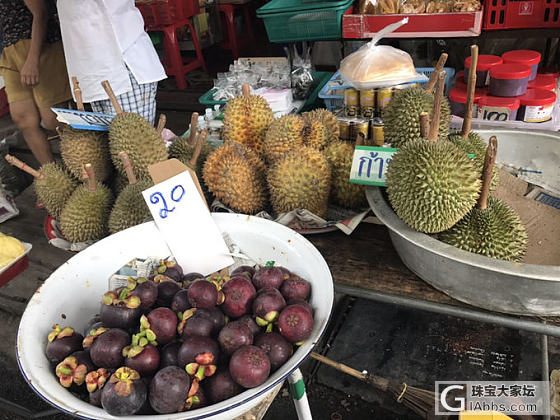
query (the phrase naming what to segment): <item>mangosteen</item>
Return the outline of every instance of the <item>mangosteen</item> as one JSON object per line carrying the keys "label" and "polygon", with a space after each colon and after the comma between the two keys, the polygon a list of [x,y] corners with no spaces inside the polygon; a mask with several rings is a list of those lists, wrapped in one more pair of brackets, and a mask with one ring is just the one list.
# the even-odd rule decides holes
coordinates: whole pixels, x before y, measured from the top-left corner
{"label": "mangosteen", "polygon": [[172,342],[165,345],[160,351],[160,369],[169,366],[178,366],[178,362],[177,357],[178,351],[182,343],[180,342]]}
{"label": "mangosteen", "polygon": [[278,268],[282,271],[284,279],[285,280],[289,278],[293,275],[290,270],[289,270],[286,268],[281,266],[277,266],[277,268]]}
{"label": "mangosteen", "polygon": [[188,289],[188,296],[190,305],[195,308],[203,308],[208,309],[214,307],[218,302],[218,289],[214,283],[205,279],[199,279],[191,283]]}
{"label": "mangosteen", "polygon": [[180,265],[173,261],[160,260],[160,264],[155,271],[159,274],[162,274],[173,279],[173,280],[177,282],[181,282],[183,277],[183,271]]}
{"label": "mangosteen", "polygon": [[256,324],[262,327],[266,326],[269,333],[272,329],[272,323],[276,321],[280,312],[286,305],[285,299],[277,289],[270,287],[266,287],[259,290],[259,291],[253,302],[253,314],[256,318]]}
{"label": "mangosteen", "polygon": [[158,287],[155,282],[151,281],[144,277],[140,277],[135,280],[129,277],[129,288],[131,288],[131,295],[139,297],[141,302],[139,309],[146,310],[154,306],[158,296]]}
{"label": "mangosteen", "polygon": [[51,363],[58,364],[68,356],[74,352],[82,349],[83,336],[70,327],[60,327],[57,323],[52,328],[52,330],[48,335],[48,343],[46,347],[46,354],[47,358]]}
{"label": "mangosteen", "polygon": [[255,272],[255,268],[250,266],[245,265],[237,267],[231,274],[230,273],[231,277],[238,275],[236,274],[241,274],[245,275],[250,278],[251,280]]}
{"label": "mangosteen", "polygon": [[160,274],[155,276],[153,280],[157,285],[158,289],[158,296],[156,302],[156,306],[170,307],[174,294],[181,289],[181,285],[169,277]]}
{"label": "mangosteen", "polygon": [[257,325],[255,321],[251,316],[247,314],[248,315],[244,315],[235,321],[245,324],[250,330],[254,337],[261,332],[261,328]]}
{"label": "mangosteen", "polygon": [[248,327],[245,323],[234,321],[225,325],[218,335],[218,341],[222,350],[225,354],[230,355],[243,345],[251,345],[253,342],[253,335]]}
{"label": "mangosteen", "polygon": [[313,317],[306,308],[299,304],[291,305],[285,307],[280,314],[278,320],[278,328],[283,337],[290,342],[298,344],[309,337],[313,328]]}
{"label": "mangosteen", "polygon": [[271,372],[275,371],[285,363],[290,358],[293,353],[293,347],[281,334],[274,332],[263,333],[254,338],[254,345],[264,350],[267,354],[270,360],[271,368]]}
{"label": "mangosteen", "polygon": [[151,406],[157,413],[164,414],[169,414],[181,411],[189,395],[189,391],[191,387],[191,380],[189,376],[184,370],[177,366],[168,366],[158,371],[154,376],[150,384],[149,391],[149,401]]}
{"label": "mangosteen", "polygon": [[170,309],[165,307],[160,307],[151,311],[147,316],[143,315],[140,319],[141,331],[146,331],[147,334],[149,329],[155,336],[155,340],[160,344],[165,344],[172,341],[175,338],[178,321],[177,315]]}
{"label": "mangosteen", "polygon": [[205,278],[202,274],[194,272],[190,272],[192,273],[185,274],[182,279],[183,288],[187,289],[190,285],[193,282],[198,279],[203,279]]}
{"label": "mangosteen", "polygon": [[[74,384],[78,386],[82,385],[88,372],[88,366],[78,360],[78,357],[72,356],[68,356],[56,366],[55,373],[58,378],[60,383],[63,387],[68,388]],[[90,360],[89,361],[89,367],[94,368]]]}
{"label": "mangosteen", "polygon": [[147,388],[139,373],[134,370],[127,367],[121,367],[112,374],[102,389],[101,402],[103,409],[108,413],[112,415],[119,416],[132,415],[140,411],[147,398]]}
{"label": "mangosteen", "polygon": [[220,370],[215,374],[204,382],[204,388],[210,402],[215,403],[231,398],[240,393],[243,392],[243,387],[234,381],[228,369]]}
{"label": "mangosteen", "polygon": [[96,339],[98,337],[105,332],[109,330],[110,329],[103,326],[96,327],[95,324],[89,331],[88,335],[83,339],[82,344],[85,349],[87,349],[91,347]]}
{"label": "mangosteen", "polygon": [[136,324],[141,313],[140,303],[141,303],[139,296],[132,296],[128,288],[122,288],[115,291],[109,291],[103,295],[100,310],[100,314],[101,322],[106,326],[110,328],[116,328],[127,329],[132,327]]}
{"label": "mangosteen", "polygon": [[123,348],[130,344],[131,338],[127,332],[120,329],[114,328],[99,334],[91,346],[90,351],[90,355],[91,359],[96,366],[108,368],[116,368],[123,365],[123,357],[122,352]]}
{"label": "mangosteen", "polygon": [[253,276],[252,281],[256,289],[258,290],[265,287],[273,287],[278,289],[284,281],[284,274],[279,267],[271,266],[267,266],[257,269]]}
{"label": "mangosteen", "polygon": [[294,276],[284,281],[280,288],[280,291],[287,301],[288,300],[297,299],[306,300],[309,298],[311,291],[311,286],[309,282],[298,276]]}
{"label": "mangosteen", "polygon": [[305,308],[311,314],[309,315],[313,315],[313,310],[311,306],[307,301],[300,299],[292,299],[287,302],[288,307],[290,305],[299,305]]}
{"label": "mangosteen", "polygon": [[213,322],[209,319],[203,316],[196,316],[197,311],[195,307],[191,309],[186,311],[181,315],[181,321],[178,325],[177,329],[182,338],[186,338],[190,336],[203,336],[210,337],[212,334],[214,326]]}
{"label": "mangosteen", "polygon": [[251,310],[253,301],[256,295],[256,290],[250,280],[243,276],[237,276],[231,278],[223,285],[222,289],[225,299],[221,306],[224,313],[233,318],[238,318],[250,312]]}
{"label": "mangosteen", "polygon": [[155,346],[148,344],[144,345],[140,345],[138,339],[133,338],[131,346],[126,346],[123,350],[123,355],[125,358],[124,362],[126,366],[138,372],[142,376],[149,376],[156,372],[159,366],[160,360],[160,355],[158,350]]}
{"label": "mangosteen", "polygon": [[103,326],[98,324],[102,324],[101,321],[99,314],[97,314],[91,318],[85,326],[83,335],[86,336],[90,333],[89,332],[92,328],[95,329],[100,326]]}
{"label": "mangosteen", "polygon": [[85,379],[86,387],[89,393],[89,400],[90,404],[101,407],[101,392],[104,385],[110,376],[110,372],[104,368],[100,368],[90,372],[86,375]]}
{"label": "mangosteen", "polygon": [[226,317],[219,307],[214,307],[207,309],[197,309],[194,315],[195,319],[204,318],[209,319],[213,325],[213,329],[212,333],[215,337],[226,323]]}
{"label": "mangosteen", "polygon": [[215,373],[220,353],[218,341],[208,337],[193,336],[185,339],[178,352],[178,363],[179,367],[184,367],[189,375],[194,378],[200,380]]}
{"label": "mangosteen", "polygon": [[172,299],[170,307],[175,313],[180,313],[185,311],[191,308],[191,304],[189,302],[188,295],[188,291],[185,289],[179,289],[175,294]]}
{"label": "mangosteen", "polygon": [[264,383],[269,376],[271,367],[269,358],[264,350],[259,347],[249,345],[241,347],[234,352],[229,363],[229,371],[234,381],[246,388],[252,388]]}
{"label": "mangosteen", "polygon": [[90,354],[90,350],[88,349],[86,350],[80,350],[75,352],[70,355],[76,358],[78,362],[78,365],[85,365],[86,367],[86,371],[88,372],[92,371],[96,369],[95,365],[91,359]]}

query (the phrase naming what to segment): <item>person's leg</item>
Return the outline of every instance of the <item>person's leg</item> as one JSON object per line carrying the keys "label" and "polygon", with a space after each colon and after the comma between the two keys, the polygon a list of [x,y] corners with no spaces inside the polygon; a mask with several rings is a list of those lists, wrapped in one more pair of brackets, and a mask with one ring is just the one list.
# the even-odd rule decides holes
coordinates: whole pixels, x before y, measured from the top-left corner
{"label": "person's leg", "polygon": [[[49,108],[51,107],[45,108],[43,107],[38,109],[42,123],[43,127],[47,130],[51,131],[55,131],[56,127],[62,125],[56,118],[56,114]],[[67,103],[58,104],[52,107],[59,108],[68,108]]]}
{"label": "person's leg", "polygon": [[52,152],[49,145],[45,131],[40,126],[40,113],[32,98],[10,103],[10,113],[14,122],[22,133],[28,146],[37,160],[43,165],[54,160]]}

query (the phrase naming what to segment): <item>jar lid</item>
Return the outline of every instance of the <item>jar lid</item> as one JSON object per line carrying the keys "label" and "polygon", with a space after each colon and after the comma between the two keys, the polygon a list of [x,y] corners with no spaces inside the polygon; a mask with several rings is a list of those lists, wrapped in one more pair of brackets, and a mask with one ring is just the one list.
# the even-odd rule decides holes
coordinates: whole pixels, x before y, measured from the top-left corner
{"label": "jar lid", "polygon": [[[501,57],[493,55],[485,55],[483,54],[478,56],[477,70],[483,71],[488,70],[492,67],[498,65],[503,64],[503,60]],[[470,68],[471,60],[470,56],[465,59],[464,65],[466,69]]]}
{"label": "jar lid", "polygon": [[556,102],[556,94],[550,90],[538,89],[528,89],[525,95],[519,96],[520,104],[523,105],[534,106],[543,105],[547,105]]}
{"label": "jar lid", "polygon": [[503,64],[495,66],[490,69],[490,77],[498,79],[522,79],[530,76],[532,72],[531,67],[521,64],[511,63],[509,64]]}
{"label": "jar lid", "polygon": [[556,80],[553,76],[544,75],[540,74],[537,74],[536,78],[528,83],[528,88],[539,89],[543,89],[551,91],[555,90],[557,85]]}
{"label": "jar lid", "polygon": [[501,54],[505,64],[506,63],[516,63],[523,64],[531,66],[539,63],[541,59],[541,55],[539,52],[530,50],[514,50]]}
{"label": "jar lid", "polygon": [[519,108],[520,104],[519,98],[515,97],[502,97],[488,96],[484,96],[480,98],[478,104],[481,108],[482,106],[501,107],[506,107],[511,110],[515,110]]}
{"label": "jar lid", "polygon": [[[459,103],[466,104],[467,100],[467,91],[468,90],[456,87],[449,92],[449,100]],[[474,99],[474,103],[478,103],[478,102],[486,93],[486,89],[475,89]]]}
{"label": "jar lid", "polygon": [[538,75],[549,76],[554,77],[552,78],[558,79],[560,76],[560,71],[558,70],[547,68],[541,69],[541,67],[538,71]]}

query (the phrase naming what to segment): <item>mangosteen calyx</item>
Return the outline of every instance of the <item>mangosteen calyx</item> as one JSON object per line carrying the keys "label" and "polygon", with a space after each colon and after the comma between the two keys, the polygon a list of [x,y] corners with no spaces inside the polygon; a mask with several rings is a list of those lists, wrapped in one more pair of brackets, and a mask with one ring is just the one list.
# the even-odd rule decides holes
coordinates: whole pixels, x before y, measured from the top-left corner
{"label": "mangosteen calyx", "polygon": [[177,315],[180,322],[179,322],[177,326],[177,330],[179,334],[182,334],[186,321],[192,317],[197,310],[197,308],[192,308],[183,312],[179,312]]}
{"label": "mangosteen calyx", "polygon": [[137,371],[127,367],[121,367],[110,376],[109,382],[115,384],[114,388],[118,396],[124,397],[128,396],[132,392],[133,386],[134,381],[140,380],[140,375]]}
{"label": "mangosteen calyx", "polygon": [[217,366],[213,364],[214,360],[214,354],[208,352],[198,354],[195,358],[195,362],[187,364],[185,368],[186,372],[194,379],[200,381],[207,377],[211,376],[217,371]]}
{"label": "mangosteen calyx", "polygon": [[[142,349],[149,344],[155,346],[159,345],[156,340],[157,338],[155,333],[151,329],[142,327],[142,321],[141,323],[141,330],[139,333],[132,335],[131,345],[124,348],[131,347],[142,347]],[[128,357],[133,357],[142,352],[137,350],[132,351],[137,353],[133,355]],[[127,357],[126,356],[123,348],[123,356]]]}
{"label": "mangosteen calyx", "polygon": [[106,368],[100,368],[95,371],[92,371],[87,374],[85,378],[86,386],[88,392],[92,393],[96,391],[97,389],[101,389],[110,375]]}
{"label": "mangosteen calyx", "polygon": [[52,330],[48,335],[48,342],[52,342],[56,339],[60,339],[65,337],[72,336],[74,333],[74,329],[70,327],[65,327],[61,328],[59,324],[55,324],[54,326],[53,324]]}
{"label": "mangosteen calyx", "polygon": [[125,307],[130,309],[134,309],[139,307],[141,303],[140,297],[136,296],[130,295],[131,290],[127,288],[123,288],[116,291],[110,291],[104,294],[102,298],[102,303],[105,305],[110,306]]}
{"label": "mangosteen calyx", "polygon": [[270,325],[278,319],[279,313],[278,311],[268,311],[270,312],[266,313],[264,317],[259,317],[258,315],[255,319],[255,320],[258,326],[263,327]]}
{"label": "mangosteen calyx", "polygon": [[196,379],[194,379],[189,390],[188,397],[185,401],[185,404],[182,406],[180,411],[184,411],[189,410],[194,406],[195,406],[200,403],[200,400],[196,394],[198,393],[200,387],[199,385],[199,381]]}
{"label": "mangosteen calyx", "polygon": [[265,265],[266,266],[268,267],[273,266],[275,265],[275,261],[267,261]]}
{"label": "mangosteen calyx", "polygon": [[88,348],[92,346],[95,339],[103,333],[109,330],[107,329],[109,328],[102,327],[98,327],[100,328],[90,330],[88,336],[83,340],[82,344],[84,348]]}
{"label": "mangosteen calyx", "polygon": [[77,358],[73,356],[69,356],[57,365],[55,372],[62,386],[68,388],[74,383],[77,385],[83,385],[87,372],[87,366],[83,364],[78,364]]}
{"label": "mangosteen calyx", "polygon": [[153,277],[153,281],[157,284],[161,283],[165,281],[174,281],[172,278],[167,276],[163,274],[158,274]]}

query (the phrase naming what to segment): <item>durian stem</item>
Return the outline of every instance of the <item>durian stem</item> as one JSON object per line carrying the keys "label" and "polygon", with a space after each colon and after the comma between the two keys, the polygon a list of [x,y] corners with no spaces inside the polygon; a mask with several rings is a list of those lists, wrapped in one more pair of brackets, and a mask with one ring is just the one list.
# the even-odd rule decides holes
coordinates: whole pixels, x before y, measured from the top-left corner
{"label": "durian stem", "polygon": [[89,163],[85,165],[85,169],[87,174],[88,180],[88,191],[93,192],[96,190],[96,178],[93,166]]}
{"label": "durian stem", "polygon": [[9,154],[6,154],[5,158],[7,162],[25,172],[33,176],[34,178],[39,179],[43,179],[44,175],[40,172],[30,167],[25,163],[13,156]]}
{"label": "durian stem", "polygon": [[106,80],[101,82],[102,85],[108,96],[111,101],[112,104],[115,109],[117,115],[119,115],[123,113],[122,107],[120,105],[108,81]]}
{"label": "durian stem", "polygon": [[73,85],[74,95],[76,102],[78,110],[83,111],[85,110],[82,98],[82,94],[77,77],[76,76],[72,76],[72,81]]}
{"label": "durian stem", "polygon": [[193,112],[191,116],[190,129],[190,131],[188,140],[188,144],[192,146],[193,145],[195,144],[196,140],[196,136],[198,119],[199,115],[197,112]]}
{"label": "durian stem", "polygon": [[160,114],[156,130],[157,130],[158,134],[160,134],[160,136],[162,132],[165,127],[166,123],[166,115],[164,114]]}
{"label": "durian stem", "polygon": [[249,84],[246,83],[242,85],[242,92],[243,96],[247,97],[250,96],[250,88]]}
{"label": "durian stem", "polygon": [[439,73],[443,68],[445,64],[448,57],[448,53],[442,53],[439,58],[435,68],[431,75],[430,76],[429,80],[425,86],[425,90],[429,92],[432,92],[435,86],[438,79],[438,75]]}
{"label": "durian stem", "polygon": [[430,130],[428,139],[433,142],[437,142],[439,132],[440,120],[441,109],[441,105],[443,98],[445,83],[446,71],[440,71],[438,75],[438,79],[436,91],[432,113],[432,117],[430,126]]}
{"label": "durian stem", "polygon": [[478,45],[471,45],[471,64],[469,70],[467,88],[467,99],[461,134],[462,138],[466,140],[471,129],[472,112],[474,100],[474,96],[476,87],[476,71],[478,59]]}
{"label": "durian stem", "polygon": [[203,145],[206,140],[207,132],[207,130],[203,130],[197,137],[194,151],[190,160],[189,163],[192,168],[196,168],[197,161],[201,151]]}
{"label": "durian stem", "polygon": [[430,127],[429,114],[426,112],[422,112],[419,117],[420,119],[420,133],[422,138],[427,139],[429,136],[430,131]]}
{"label": "durian stem", "polygon": [[486,151],[482,175],[482,187],[480,195],[477,204],[477,208],[481,210],[485,210],[487,208],[487,204],[492,176],[493,170],[495,164],[497,153],[497,140],[496,136],[492,136],[489,140],[489,144]]}
{"label": "durian stem", "polygon": [[137,183],[137,179],[134,173],[129,157],[127,153],[123,151],[121,151],[118,155],[122,162],[130,185],[133,185]]}

